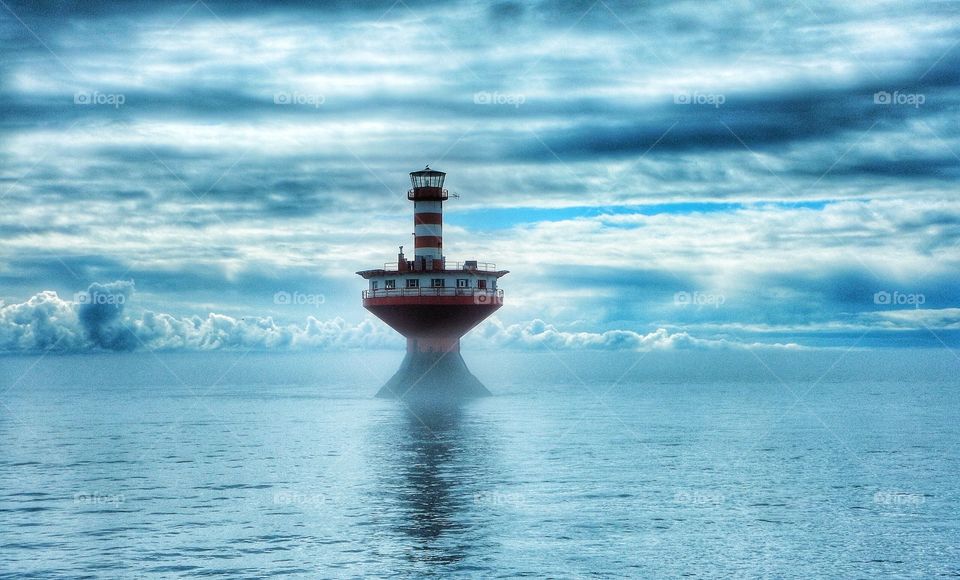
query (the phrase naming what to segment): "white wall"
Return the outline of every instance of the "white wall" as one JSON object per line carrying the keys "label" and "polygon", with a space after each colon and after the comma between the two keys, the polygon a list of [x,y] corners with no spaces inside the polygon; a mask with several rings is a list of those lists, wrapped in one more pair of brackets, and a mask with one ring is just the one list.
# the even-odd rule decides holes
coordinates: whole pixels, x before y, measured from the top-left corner
{"label": "white wall", "polygon": [[396,280],[396,289],[406,288],[406,280],[409,278],[415,278],[420,279],[420,288],[428,288],[432,287],[432,280],[436,278],[441,278],[445,280],[445,288],[457,288],[456,279],[468,279],[469,288],[477,288],[477,280],[482,279],[487,280],[487,289],[491,290],[495,288],[497,277],[484,273],[472,273],[442,274],[426,272],[419,272],[415,273],[391,274],[369,278],[369,282],[378,281],[377,289],[381,290],[385,289],[385,280]]}

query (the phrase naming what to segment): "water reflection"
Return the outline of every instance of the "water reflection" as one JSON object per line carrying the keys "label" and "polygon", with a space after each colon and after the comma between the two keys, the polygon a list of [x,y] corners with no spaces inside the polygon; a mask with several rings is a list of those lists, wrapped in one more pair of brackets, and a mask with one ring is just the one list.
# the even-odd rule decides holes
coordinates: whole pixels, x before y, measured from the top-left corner
{"label": "water reflection", "polygon": [[469,422],[469,408],[462,405],[438,406],[410,406],[394,402],[395,408],[388,428],[382,432],[391,434],[389,439],[380,438],[383,461],[380,468],[390,471],[380,474],[393,504],[389,513],[396,514],[389,527],[402,544],[399,548],[405,559],[415,564],[448,565],[459,563],[477,548],[482,531],[473,515],[475,494],[486,457],[480,451],[482,439]]}

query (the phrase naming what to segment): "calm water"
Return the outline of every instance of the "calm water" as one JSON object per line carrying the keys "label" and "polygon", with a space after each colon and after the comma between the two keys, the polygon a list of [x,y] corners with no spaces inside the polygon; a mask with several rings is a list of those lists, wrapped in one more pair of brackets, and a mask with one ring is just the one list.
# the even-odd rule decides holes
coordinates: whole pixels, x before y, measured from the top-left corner
{"label": "calm water", "polygon": [[498,396],[436,413],[370,397],[400,362],[401,354],[153,354],[0,358],[0,576],[7,577],[329,577],[449,575],[567,577],[923,577],[960,575],[960,400],[960,361],[947,351],[849,353],[831,368],[841,352],[810,354],[681,353],[576,355],[467,353],[467,362]]}

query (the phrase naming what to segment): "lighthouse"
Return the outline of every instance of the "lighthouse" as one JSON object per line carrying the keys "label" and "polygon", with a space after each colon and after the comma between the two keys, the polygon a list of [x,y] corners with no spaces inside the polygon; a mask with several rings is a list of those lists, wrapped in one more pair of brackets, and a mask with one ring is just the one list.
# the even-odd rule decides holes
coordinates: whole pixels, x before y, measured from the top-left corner
{"label": "lighthouse", "polygon": [[396,261],[386,263],[380,268],[356,272],[369,283],[362,295],[363,307],[407,338],[406,354],[399,370],[378,392],[377,397],[390,398],[442,397],[453,398],[484,396],[491,394],[467,368],[460,354],[460,338],[503,305],[503,293],[496,282],[509,271],[499,269],[493,264],[472,260],[448,262],[443,253],[443,203],[448,200],[448,191],[443,187],[446,173],[428,168],[410,173],[411,188],[406,197],[413,202],[414,226],[413,257],[407,257],[401,245]]}

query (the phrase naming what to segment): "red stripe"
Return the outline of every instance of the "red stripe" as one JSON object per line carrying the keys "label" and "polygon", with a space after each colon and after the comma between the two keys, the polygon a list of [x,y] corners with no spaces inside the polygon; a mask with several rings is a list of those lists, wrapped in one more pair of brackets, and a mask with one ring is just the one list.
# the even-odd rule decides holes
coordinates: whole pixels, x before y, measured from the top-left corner
{"label": "red stripe", "polygon": [[441,247],[442,238],[437,236],[415,236],[415,248],[437,248]]}
{"label": "red stripe", "polygon": [[415,225],[442,225],[442,213],[414,213]]}

